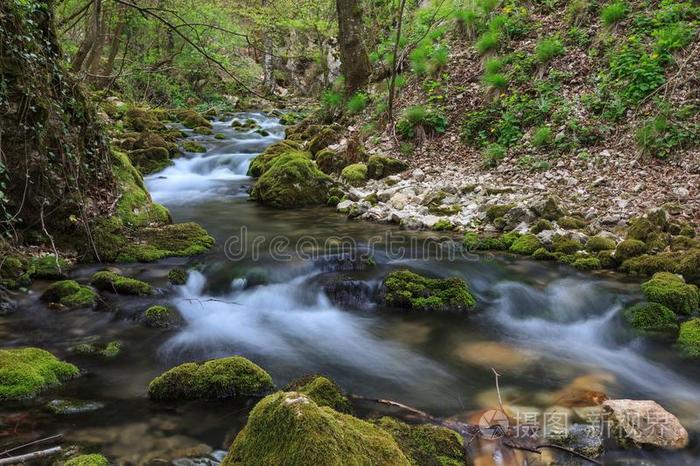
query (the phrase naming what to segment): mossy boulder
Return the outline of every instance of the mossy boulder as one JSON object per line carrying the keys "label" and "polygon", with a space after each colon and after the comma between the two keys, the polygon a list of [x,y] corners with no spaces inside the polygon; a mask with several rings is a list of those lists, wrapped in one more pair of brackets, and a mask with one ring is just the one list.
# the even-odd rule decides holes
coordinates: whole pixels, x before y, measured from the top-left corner
{"label": "mossy boulder", "polygon": [[278,392],[263,399],[251,411],[246,425],[236,438],[221,466],[276,466],[280,465],[297,466],[319,465],[330,466],[366,465],[383,466],[407,466],[411,464],[390,434],[374,424],[317,404],[313,399],[299,392]]}
{"label": "mossy boulder", "polygon": [[543,231],[547,230],[551,230],[554,228],[553,224],[549,221],[545,219],[538,219],[530,228],[530,233],[537,234]]}
{"label": "mossy boulder", "polygon": [[65,462],[63,466],[109,466],[109,461],[103,455],[99,454],[88,454],[74,457]]}
{"label": "mossy boulder", "polygon": [[187,152],[196,153],[203,153],[207,152],[207,149],[201,144],[194,141],[185,141],[182,145],[183,150]]}
{"label": "mossy boulder", "polygon": [[148,387],[148,394],[151,399],[158,400],[201,399],[215,399],[239,396],[251,396],[258,395],[268,392],[274,388],[272,378],[265,370],[240,355],[200,362],[192,362],[179,365],[165,372],[151,381]]}
{"label": "mossy boulder", "polygon": [[200,135],[212,135],[213,131],[211,127],[203,126],[199,126],[195,128],[194,127],[193,132]]}
{"label": "mossy boulder", "polygon": [[351,413],[351,406],[347,398],[335,382],[330,378],[320,375],[313,375],[303,377],[292,382],[283,389],[288,392],[290,391],[302,393],[310,398],[320,407],[326,406],[340,412]]}
{"label": "mossy boulder", "polygon": [[428,466],[461,466],[465,464],[464,456],[463,441],[462,437],[452,430],[431,424],[415,425],[408,424],[389,417],[382,417],[374,423],[384,430],[391,434],[401,450],[413,465]]}
{"label": "mossy boulder", "polygon": [[564,237],[557,237],[553,240],[552,247],[554,252],[560,253],[566,255],[570,255],[575,253],[583,249],[583,245],[577,240],[571,239]]}
{"label": "mossy boulder", "polygon": [[646,282],[641,285],[642,291],[648,301],[661,304],[679,314],[689,315],[698,309],[700,305],[700,296],[697,286],[690,284],[686,284],[685,280],[680,276],[667,272],[659,272],[654,275],[652,279]]}
{"label": "mossy boulder", "polygon": [[153,294],[153,288],[148,284],[142,281],[120,275],[116,273],[108,271],[101,271],[94,274],[91,279],[92,285],[99,290],[111,292],[119,294],[144,296]]}
{"label": "mossy boulder", "polygon": [[[4,286],[11,289],[18,287],[22,276],[25,275],[26,269],[24,260],[17,256],[11,256],[3,253],[3,256],[0,260],[0,286]],[[28,273],[26,276],[27,281],[29,280]]]}
{"label": "mossy boulder", "polygon": [[151,109],[135,107],[131,107],[126,111],[125,118],[125,126],[129,129],[139,132],[150,130],[161,130],[165,128],[162,122],[158,118],[157,116]]}
{"label": "mossy boulder", "polygon": [[389,273],[383,282],[380,296],[385,305],[392,307],[422,311],[467,311],[474,308],[476,301],[465,282],[461,279],[456,277],[444,279],[428,278],[407,270],[401,270]]}
{"label": "mossy boulder", "polygon": [[199,224],[188,222],[189,223],[172,224],[155,227],[147,227],[139,229],[134,235],[131,243],[123,247],[116,259],[120,262],[152,262],[167,257],[184,257],[198,255],[209,249],[214,245],[215,241]]}
{"label": "mossy boulder", "polygon": [[106,343],[107,344],[93,343],[81,343],[70,348],[70,351],[78,355],[85,356],[99,356],[108,359],[112,359],[116,357],[121,353],[122,345],[120,341],[114,340]]}
{"label": "mossy boulder", "polygon": [[368,158],[367,165],[367,176],[371,179],[379,179],[400,173],[408,169],[408,164],[400,160],[390,157],[373,155]]}
{"label": "mossy boulder", "polygon": [[498,205],[493,205],[487,208],[486,213],[486,217],[492,222],[496,220],[497,218],[501,218],[516,205],[512,204],[500,204]]}
{"label": "mossy boulder", "polygon": [[597,270],[602,268],[601,262],[598,258],[594,257],[581,257],[574,260],[572,264],[573,267],[579,270],[586,271]]}
{"label": "mossy boulder", "polygon": [[341,174],[341,178],[345,181],[352,186],[361,186],[366,182],[368,169],[366,164],[362,163],[356,163],[347,166],[342,170]]}
{"label": "mossy boulder", "polygon": [[317,153],[321,150],[333,144],[336,144],[340,139],[339,133],[334,129],[330,127],[325,127],[312,138],[310,139],[308,147],[310,152],[315,155]]}
{"label": "mossy boulder", "polygon": [[97,303],[98,295],[90,287],[83,286],[72,280],[63,280],[51,284],[44,292],[41,297],[42,301],[61,305],[68,308],[92,307]]}
{"label": "mossy boulder", "polygon": [[329,190],[333,183],[332,179],[318,169],[313,162],[303,153],[294,152],[283,154],[275,158],[268,170],[258,179],[251,193],[251,199],[263,204],[277,208],[287,208],[317,205],[325,205],[329,196]]}
{"label": "mossy boulder", "polygon": [[532,210],[540,217],[546,220],[555,221],[566,214],[565,210],[561,207],[559,199],[554,196],[549,196],[536,202],[531,206]]}
{"label": "mossy boulder", "polygon": [[509,250],[515,254],[526,255],[531,255],[540,248],[542,247],[542,245],[537,237],[533,234],[526,234],[519,237],[511,246]]}
{"label": "mossy boulder", "polygon": [[289,140],[284,140],[268,146],[266,150],[254,158],[251,162],[248,169],[247,176],[260,177],[271,167],[273,161],[282,154],[290,154],[292,153],[303,154],[305,158],[311,159],[312,157],[311,153],[302,150],[302,146],[297,142]]}
{"label": "mossy boulder", "polygon": [[599,236],[592,236],[588,241],[585,246],[586,250],[590,252],[596,252],[608,250],[614,250],[616,247],[616,242],[612,239],[607,237]]}
{"label": "mossy boulder", "polygon": [[649,237],[659,231],[659,227],[647,218],[636,218],[631,221],[627,233],[627,238],[646,242]]}
{"label": "mossy boulder", "polygon": [[179,111],[176,115],[179,121],[186,127],[191,129],[198,128],[202,127],[211,128],[212,126],[209,120],[197,112],[190,109]]}
{"label": "mossy boulder", "polygon": [[328,148],[327,148],[317,152],[315,159],[320,170],[327,174],[338,174],[351,163],[345,153],[339,153]]}
{"label": "mossy boulder", "polygon": [[554,261],[558,258],[557,254],[550,251],[543,247],[542,247],[534,251],[531,257],[535,260],[548,261]]}
{"label": "mossy boulder", "polygon": [[520,234],[516,232],[509,232],[501,235],[481,236],[475,232],[467,232],[463,239],[463,245],[467,250],[474,251],[508,251],[511,247],[520,236]]}
{"label": "mossy boulder", "polygon": [[629,307],[624,310],[624,317],[630,325],[641,332],[653,334],[676,334],[678,330],[677,318],[676,314],[665,306],[657,303],[647,302],[639,303]]}
{"label": "mossy boulder", "polygon": [[633,239],[626,239],[619,243],[616,248],[614,256],[617,261],[622,262],[634,257],[640,256],[646,253],[647,247],[645,243],[639,240]]}
{"label": "mossy boulder", "polygon": [[27,271],[30,276],[34,278],[47,279],[55,279],[64,278],[69,270],[72,268],[71,264],[66,260],[54,255],[45,255],[32,258],[28,261]]}
{"label": "mossy boulder", "polygon": [[175,311],[164,306],[159,306],[158,305],[149,307],[144,313],[142,319],[145,326],[153,328],[158,328],[162,329],[176,327],[181,323],[182,319],[178,312]]}
{"label": "mossy boulder", "polygon": [[130,151],[128,155],[133,164],[141,173],[145,175],[160,171],[167,167],[171,164],[170,154],[167,148],[163,147],[150,147],[152,148],[139,149]]}
{"label": "mossy boulder", "polygon": [[61,361],[52,354],[44,350],[31,348],[0,349],[0,400],[16,400],[33,398],[45,389],[57,386],[79,374],[78,368],[71,364]]}
{"label": "mossy boulder", "polygon": [[175,267],[169,271],[168,276],[169,282],[174,285],[184,285],[187,281],[188,277],[188,273],[184,268]]}
{"label": "mossy boulder", "polygon": [[562,228],[568,230],[572,230],[584,228],[586,225],[586,221],[578,217],[568,216],[563,216],[557,219],[557,224]]}
{"label": "mossy boulder", "polygon": [[681,323],[677,344],[678,348],[685,357],[700,358],[700,318],[695,318]]}

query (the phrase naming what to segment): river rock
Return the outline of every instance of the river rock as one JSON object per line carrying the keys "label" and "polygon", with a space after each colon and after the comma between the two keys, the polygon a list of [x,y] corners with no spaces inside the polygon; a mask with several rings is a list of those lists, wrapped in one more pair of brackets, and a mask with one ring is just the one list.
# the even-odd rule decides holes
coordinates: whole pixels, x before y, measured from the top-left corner
{"label": "river rock", "polygon": [[73,415],[98,410],[104,407],[103,403],[89,401],[57,399],[47,403],[47,408],[53,413],[59,415]]}
{"label": "river rock", "polygon": [[572,424],[567,430],[550,434],[547,439],[550,443],[571,449],[590,458],[595,458],[601,455],[604,451],[604,441],[601,430],[598,426],[590,424]]}
{"label": "river rock", "polygon": [[365,281],[346,278],[335,278],[323,285],[322,289],[331,302],[339,307],[353,309],[360,309],[365,310],[373,307],[372,297],[374,296],[377,287]]}
{"label": "river rock", "polygon": [[603,409],[612,422],[613,432],[618,443],[624,447],[656,447],[670,449],[678,449],[685,448],[688,443],[688,433],[675,416],[667,411],[653,400],[639,400],[619,399],[617,400],[608,400],[603,403]]}
{"label": "river rock", "polygon": [[15,302],[11,299],[9,294],[4,288],[0,287],[0,316],[6,315],[11,313],[16,310],[16,306]]}
{"label": "river rock", "polygon": [[412,173],[412,178],[416,180],[417,181],[422,181],[424,180],[426,176],[423,170],[419,168],[416,168]]}
{"label": "river rock", "polygon": [[391,197],[389,202],[393,208],[399,210],[403,210],[407,206],[409,202],[409,197],[405,194],[400,192],[395,194]]}

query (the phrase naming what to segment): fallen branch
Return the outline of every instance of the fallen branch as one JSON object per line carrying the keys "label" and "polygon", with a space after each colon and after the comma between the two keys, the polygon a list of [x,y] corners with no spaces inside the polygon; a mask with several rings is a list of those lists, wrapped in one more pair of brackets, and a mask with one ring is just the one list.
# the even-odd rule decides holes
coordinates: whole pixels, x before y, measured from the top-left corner
{"label": "fallen branch", "polygon": [[57,434],[55,435],[38,439],[9,449],[2,452],[0,456],[5,456],[11,453],[25,448],[29,446],[35,445],[41,443],[50,442],[48,441],[56,440],[63,437],[63,434]]}
{"label": "fallen branch", "polygon": [[5,465],[25,463],[25,462],[56,455],[62,452],[62,448],[60,446],[44,450],[42,450],[22,455],[0,459],[0,465]]}

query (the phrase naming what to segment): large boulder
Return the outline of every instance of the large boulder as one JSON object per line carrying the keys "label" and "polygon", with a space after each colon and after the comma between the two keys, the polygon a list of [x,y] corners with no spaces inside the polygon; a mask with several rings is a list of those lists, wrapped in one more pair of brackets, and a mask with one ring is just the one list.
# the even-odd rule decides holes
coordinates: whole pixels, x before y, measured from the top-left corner
{"label": "large boulder", "polygon": [[643,447],[653,447],[671,449],[678,449],[685,448],[688,443],[688,433],[675,416],[667,411],[653,400],[640,400],[618,399],[605,401],[602,406],[604,411],[612,422],[612,429],[618,444],[626,448]]}
{"label": "large boulder", "polygon": [[348,399],[342,392],[339,386],[330,378],[320,375],[315,374],[300,378],[290,383],[284,390],[302,393],[310,398],[320,407],[326,406],[335,410],[335,411],[348,413],[352,410]]}
{"label": "large boulder", "polygon": [[390,434],[376,425],[336,411],[328,407],[320,406],[310,397],[299,392],[278,392],[263,399],[251,411],[246,425],[236,438],[221,466],[276,466],[280,465],[295,466],[319,465],[330,466],[363,465],[386,466],[407,466],[412,465]]}
{"label": "large boulder", "polygon": [[60,385],[64,382],[79,375],[79,369],[71,364],[62,361],[47,351],[36,348],[14,348],[12,349],[0,349],[0,400],[13,400],[33,398],[43,390]]}
{"label": "large boulder", "polygon": [[[263,175],[270,167],[274,159],[283,154],[293,152],[298,152],[303,153],[301,144],[297,142],[289,140],[283,140],[268,146],[264,152],[256,156],[251,162],[248,169],[248,176],[259,177]],[[306,156],[311,159],[311,154],[307,152]]]}
{"label": "large boulder", "polygon": [[275,158],[268,170],[258,179],[251,193],[251,198],[257,202],[277,208],[286,208],[319,205],[325,205],[329,195],[329,190],[333,183],[332,179],[318,169],[312,160],[302,153],[295,152],[283,154]]}
{"label": "large boulder", "polygon": [[680,276],[667,272],[659,272],[654,275],[652,279],[646,282],[641,285],[642,291],[649,301],[661,304],[679,314],[684,314],[688,315],[697,310],[700,305],[700,294],[697,286],[690,284],[686,284],[685,280]]}
{"label": "large boulder", "polygon": [[242,356],[232,356],[203,362],[192,362],[179,365],[165,372],[151,381],[148,387],[148,394],[151,399],[158,400],[199,399],[209,399],[226,398],[236,396],[250,396],[263,394],[270,391],[274,387],[271,376],[263,369]]}
{"label": "large boulder", "polygon": [[467,285],[462,279],[455,277],[444,279],[429,278],[419,275],[408,270],[400,270],[389,273],[383,283],[380,292],[380,297],[384,304],[391,307],[425,311],[466,311],[474,308],[476,302]]}

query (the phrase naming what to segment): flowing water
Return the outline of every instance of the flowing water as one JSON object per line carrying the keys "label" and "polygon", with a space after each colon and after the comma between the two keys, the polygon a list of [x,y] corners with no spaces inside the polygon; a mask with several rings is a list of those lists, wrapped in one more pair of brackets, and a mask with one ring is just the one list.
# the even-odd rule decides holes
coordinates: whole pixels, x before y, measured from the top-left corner
{"label": "flowing water", "polygon": [[[167,259],[157,264],[118,266],[127,273],[149,281],[162,290],[156,298],[119,298],[114,313],[83,311],[56,314],[38,301],[42,283],[21,301],[23,311],[0,321],[0,334],[7,345],[34,345],[52,350],[80,366],[87,374],[45,399],[66,398],[100,402],[102,409],[71,416],[56,416],[40,408],[1,407],[0,446],[22,436],[63,432],[67,441],[82,443],[122,461],[140,464],[157,457],[168,459],[225,448],[243,425],[254,400],[154,404],[145,399],[147,381],[168,367],[189,360],[242,354],[269,370],[278,387],[309,373],[330,374],[346,391],[368,397],[392,399],[441,416],[465,416],[497,406],[493,369],[497,370],[505,403],[537,414],[582,389],[614,397],[654,399],[676,414],[691,432],[691,447],[680,453],[610,451],[605,457],[606,464],[700,464],[697,433],[700,422],[700,367],[677,358],[667,342],[655,343],[635,337],[621,321],[620,310],[639,298],[639,283],[617,275],[579,273],[565,266],[489,255],[456,255],[450,238],[428,233],[405,233],[391,226],[350,222],[329,208],[270,210],[247,200],[251,181],[245,174],[251,158],[285,134],[277,120],[258,113],[235,115],[238,119],[254,118],[270,135],[233,130],[231,120],[214,122],[214,131],[226,134],[226,139],[192,136],[207,146],[207,153],[178,158],[174,165],[145,179],[154,199],[170,208],[175,221],[198,221],[216,238],[217,247],[195,259]],[[405,267],[435,276],[459,276],[467,281],[478,299],[477,311],[467,316],[397,312],[375,306],[372,298],[387,271]],[[140,327],[135,320],[146,307],[157,302],[177,307],[186,323],[178,330],[156,331]],[[67,348],[90,338],[121,341],[125,350],[113,360],[71,356]],[[170,288],[165,275],[174,265],[192,267],[187,285]],[[324,290],[342,278],[352,286],[342,302],[332,301]],[[360,267],[346,255],[356,249],[372,255],[376,266]],[[88,266],[75,272],[77,279],[87,279],[97,268]],[[378,415],[377,406],[360,405],[363,414]],[[324,255],[330,245],[346,254]]]}

